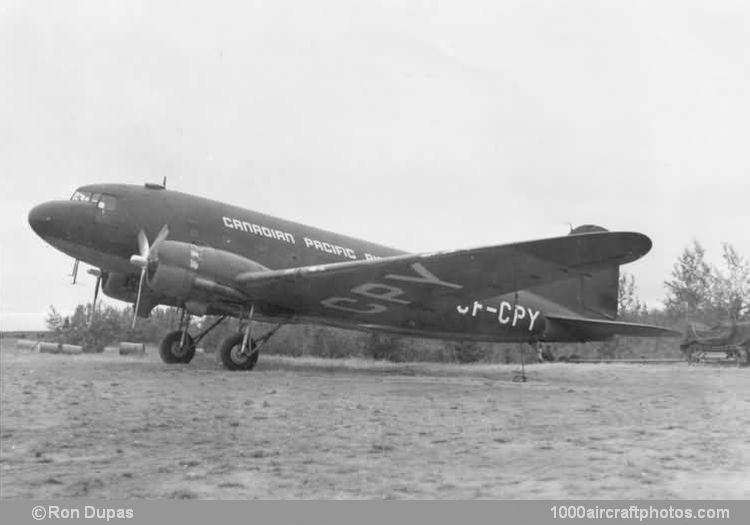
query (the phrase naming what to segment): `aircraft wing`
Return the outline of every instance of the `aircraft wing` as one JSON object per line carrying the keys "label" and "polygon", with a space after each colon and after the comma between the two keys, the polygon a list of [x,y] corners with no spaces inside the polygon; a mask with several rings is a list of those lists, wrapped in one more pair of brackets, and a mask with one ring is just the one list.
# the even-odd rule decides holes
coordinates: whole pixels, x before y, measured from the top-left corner
{"label": "aircraft wing", "polygon": [[651,249],[651,240],[643,234],[630,232],[594,232],[495,246],[413,255],[402,255],[374,260],[344,262],[282,270],[243,273],[236,277],[236,286],[252,299],[288,309],[299,315],[321,316],[361,325],[400,326],[408,319],[422,318],[444,312],[446,303],[464,302],[494,296],[560,280],[568,279],[604,268],[635,261]]}

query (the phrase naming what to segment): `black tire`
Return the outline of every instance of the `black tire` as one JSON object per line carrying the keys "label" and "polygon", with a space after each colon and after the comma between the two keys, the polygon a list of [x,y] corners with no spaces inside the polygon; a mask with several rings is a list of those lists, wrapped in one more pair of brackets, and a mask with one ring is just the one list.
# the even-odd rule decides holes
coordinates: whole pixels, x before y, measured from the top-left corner
{"label": "black tire", "polygon": [[[232,335],[223,340],[219,348],[219,355],[222,363],[225,368],[232,371],[248,371],[254,368],[258,360],[259,352],[254,352],[247,356],[240,356],[239,353],[241,349],[244,334],[240,332]],[[255,351],[256,345],[254,340],[251,340],[251,349]]]}
{"label": "black tire", "polygon": [[194,358],[196,346],[192,337],[188,334],[185,335],[185,345],[180,349],[180,343],[182,336],[182,332],[178,330],[168,333],[162,340],[160,344],[159,351],[160,356],[163,362],[170,364],[183,363],[188,363]]}
{"label": "black tire", "polygon": [[746,366],[748,358],[747,350],[743,347],[739,347],[736,353],[736,363],[737,367],[741,367]]}

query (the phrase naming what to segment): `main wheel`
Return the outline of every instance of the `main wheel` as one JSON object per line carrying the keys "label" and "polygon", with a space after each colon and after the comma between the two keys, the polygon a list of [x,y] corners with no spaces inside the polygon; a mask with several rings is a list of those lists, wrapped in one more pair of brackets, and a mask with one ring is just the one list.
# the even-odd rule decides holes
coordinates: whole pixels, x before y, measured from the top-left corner
{"label": "main wheel", "polygon": [[195,355],[196,346],[194,340],[189,334],[185,334],[185,338],[184,343],[181,348],[180,344],[182,337],[182,332],[178,330],[169,333],[162,339],[159,350],[160,356],[163,362],[171,364],[180,363],[189,363]]}
{"label": "main wheel", "polygon": [[244,334],[240,332],[226,338],[221,344],[219,348],[219,353],[221,361],[225,368],[232,371],[243,370],[252,370],[257,363],[259,352],[254,351],[256,347],[255,341],[251,340],[251,348],[252,352],[248,355],[241,354],[243,338]]}

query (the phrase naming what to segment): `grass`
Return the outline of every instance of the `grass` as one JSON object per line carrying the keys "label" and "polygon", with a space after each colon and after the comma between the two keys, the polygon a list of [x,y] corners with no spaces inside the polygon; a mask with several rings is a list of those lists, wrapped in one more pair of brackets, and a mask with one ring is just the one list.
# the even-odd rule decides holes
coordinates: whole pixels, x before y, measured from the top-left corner
{"label": "grass", "polygon": [[[293,357],[277,355],[264,355],[259,362],[258,369],[267,370],[292,370],[337,373],[346,372],[350,373],[415,376],[454,377],[480,377],[494,379],[507,376],[520,369],[520,364],[490,363],[473,363],[469,364],[449,363],[417,362],[399,363],[359,358],[345,358]],[[563,368],[578,369],[602,365],[594,364],[540,363],[527,364],[527,372]]]}
{"label": "grass", "polygon": [[[310,356],[293,356],[263,353],[259,361],[256,371],[308,371],[318,373],[351,373],[373,375],[429,376],[436,377],[474,377],[492,379],[506,378],[520,370],[520,363],[490,363],[486,362],[470,363],[419,361],[397,362],[356,357],[334,358]],[[95,361],[115,361],[142,360],[160,362],[157,345],[147,345],[146,356],[120,356],[116,346],[107,347],[102,354],[84,354],[80,356],[65,356],[65,358],[82,358]],[[546,363],[526,362],[527,373],[561,368],[580,370],[590,367],[602,367],[604,363]],[[219,367],[216,354],[198,352],[192,364],[204,368],[208,365]],[[10,339],[3,339],[2,349],[16,348],[15,341]],[[610,367],[625,365],[615,361],[606,364]],[[18,351],[33,352],[32,349],[19,347]]]}

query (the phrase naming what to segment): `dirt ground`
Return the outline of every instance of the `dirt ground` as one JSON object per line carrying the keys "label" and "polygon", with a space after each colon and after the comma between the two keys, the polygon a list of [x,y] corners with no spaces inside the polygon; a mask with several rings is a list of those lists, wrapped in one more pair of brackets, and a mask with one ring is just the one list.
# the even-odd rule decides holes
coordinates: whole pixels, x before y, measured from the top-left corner
{"label": "dirt ground", "polygon": [[249,374],[219,370],[213,356],[199,354],[190,365],[162,365],[152,348],[145,357],[122,357],[110,349],[101,355],[49,355],[18,349],[6,339],[0,346],[0,497],[5,498],[385,498],[750,498],[750,369],[685,365],[583,364],[546,364],[529,366],[529,383],[512,382],[516,365],[406,365],[261,356],[257,369]]}

